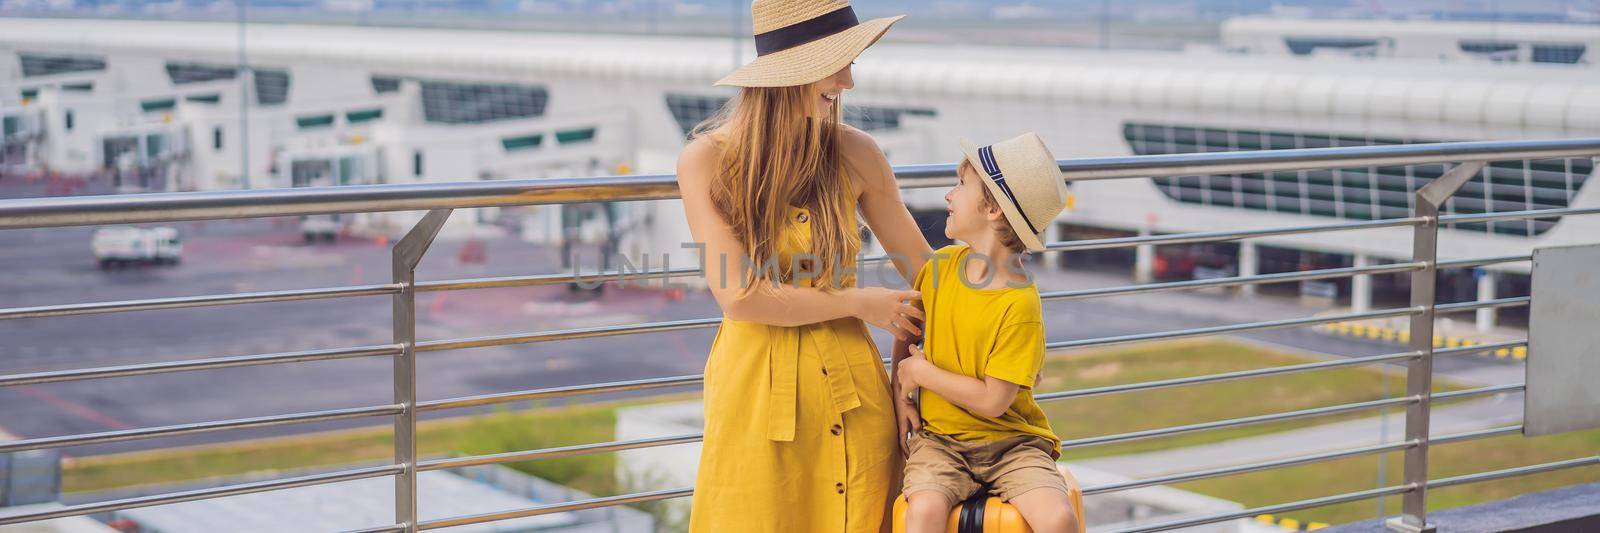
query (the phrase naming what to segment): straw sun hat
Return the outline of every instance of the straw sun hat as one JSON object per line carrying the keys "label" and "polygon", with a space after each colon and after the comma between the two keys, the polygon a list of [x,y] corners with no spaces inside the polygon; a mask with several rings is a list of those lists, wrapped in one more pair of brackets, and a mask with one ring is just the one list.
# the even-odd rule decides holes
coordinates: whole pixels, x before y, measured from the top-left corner
{"label": "straw sun hat", "polygon": [[859,22],[847,0],[754,0],[752,7],[753,31],[758,55],[756,59],[718,81],[715,85],[750,87],[783,87],[809,84],[830,76],[846,67],[863,51],[879,39],[902,15]]}
{"label": "straw sun hat", "polygon": [[1030,132],[992,145],[978,147],[968,140],[961,140],[962,149],[999,205],[1008,222],[1030,251],[1043,251],[1044,231],[1065,208],[1070,194],[1055,158],[1036,134]]}

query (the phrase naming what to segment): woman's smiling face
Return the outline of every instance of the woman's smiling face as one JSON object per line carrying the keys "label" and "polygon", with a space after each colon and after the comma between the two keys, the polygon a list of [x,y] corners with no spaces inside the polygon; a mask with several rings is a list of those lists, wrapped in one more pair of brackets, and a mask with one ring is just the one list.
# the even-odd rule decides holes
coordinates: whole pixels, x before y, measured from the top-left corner
{"label": "woman's smiling face", "polygon": [[831,115],[836,104],[842,92],[854,88],[853,79],[850,64],[827,78],[820,80],[809,85],[809,92],[815,96],[813,111],[813,116],[824,117]]}

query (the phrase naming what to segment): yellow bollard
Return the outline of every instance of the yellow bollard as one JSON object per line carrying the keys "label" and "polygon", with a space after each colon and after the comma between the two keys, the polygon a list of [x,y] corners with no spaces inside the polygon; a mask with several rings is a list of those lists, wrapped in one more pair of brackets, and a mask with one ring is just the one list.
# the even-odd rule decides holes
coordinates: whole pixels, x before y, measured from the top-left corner
{"label": "yellow bollard", "polygon": [[1510,354],[1511,350],[1507,348],[1501,348],[1494,351],[1494,356],[1497,358],[1505,358],[1511,355]]}
{"label": "yellow bollard", "polygon": [[1526,358],[1528,354],[1526,346],[1519,346],[1512,349],[1514,350],[1512,352],[1514,358],[1518,360],[1522,360]]}
{"label": "yellow bollard", "polygon": [[1269,514],[1262,514],[1255,517],[1256,521],[1261,523],[1268,524],[1274,524],[1275,522],[1274,517]]}
{"label": "yellow bollard", "polygon": [[1279,526],[1285,529],[1292,531],[1298,531],[1300,523],[1296,520],[1288,518],[1280,519]]}

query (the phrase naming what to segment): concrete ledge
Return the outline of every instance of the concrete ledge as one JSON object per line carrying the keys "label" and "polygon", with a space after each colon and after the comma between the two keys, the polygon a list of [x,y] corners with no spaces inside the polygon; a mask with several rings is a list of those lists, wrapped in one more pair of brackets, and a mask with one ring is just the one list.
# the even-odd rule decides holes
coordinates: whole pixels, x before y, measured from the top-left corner
{"label": "concrete ledge", "polygon": [[[1580,533],[1600,531],[1600,483],[1591,483],[1524,495],[1505,500],[1429,513],[1429,521],[1436,525],[1439,533],[1495,533],[1499,532]],[[1386,531],[1380,519],[1322,529],[1318,533],[1377,533]]]}

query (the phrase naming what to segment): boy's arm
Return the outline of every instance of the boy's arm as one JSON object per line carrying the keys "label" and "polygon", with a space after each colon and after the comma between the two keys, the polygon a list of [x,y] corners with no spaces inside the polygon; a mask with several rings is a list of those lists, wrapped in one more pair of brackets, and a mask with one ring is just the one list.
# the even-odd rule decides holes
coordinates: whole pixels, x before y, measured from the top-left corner
{"label": "boy's arm", "polygon": [[[904,339],[896,338],[893,345],[890,369],[891,399],[895,414],[899,437],[897,441],[903,455],[909,455],[908,436],[919,431],[922,426],[919,405],[903,391],[897,378],[900,362],[910,357],[910,349],[923,340],[919,337]],[[923,325],[914,319],[912,320],[920,330]]]}
{"label": "boy's arm", "polygon": [[992,418],[1000,417],[1013,402],[1021,386],[989,375],[982,380],[946,371],[935,366],[924,357],[920,349],[913,345],[908,347],[911,357],[897,363],[897,371],[901,374],[897,382],[903,384],[910,384],[931,390],[947,400],[977,415]]}

